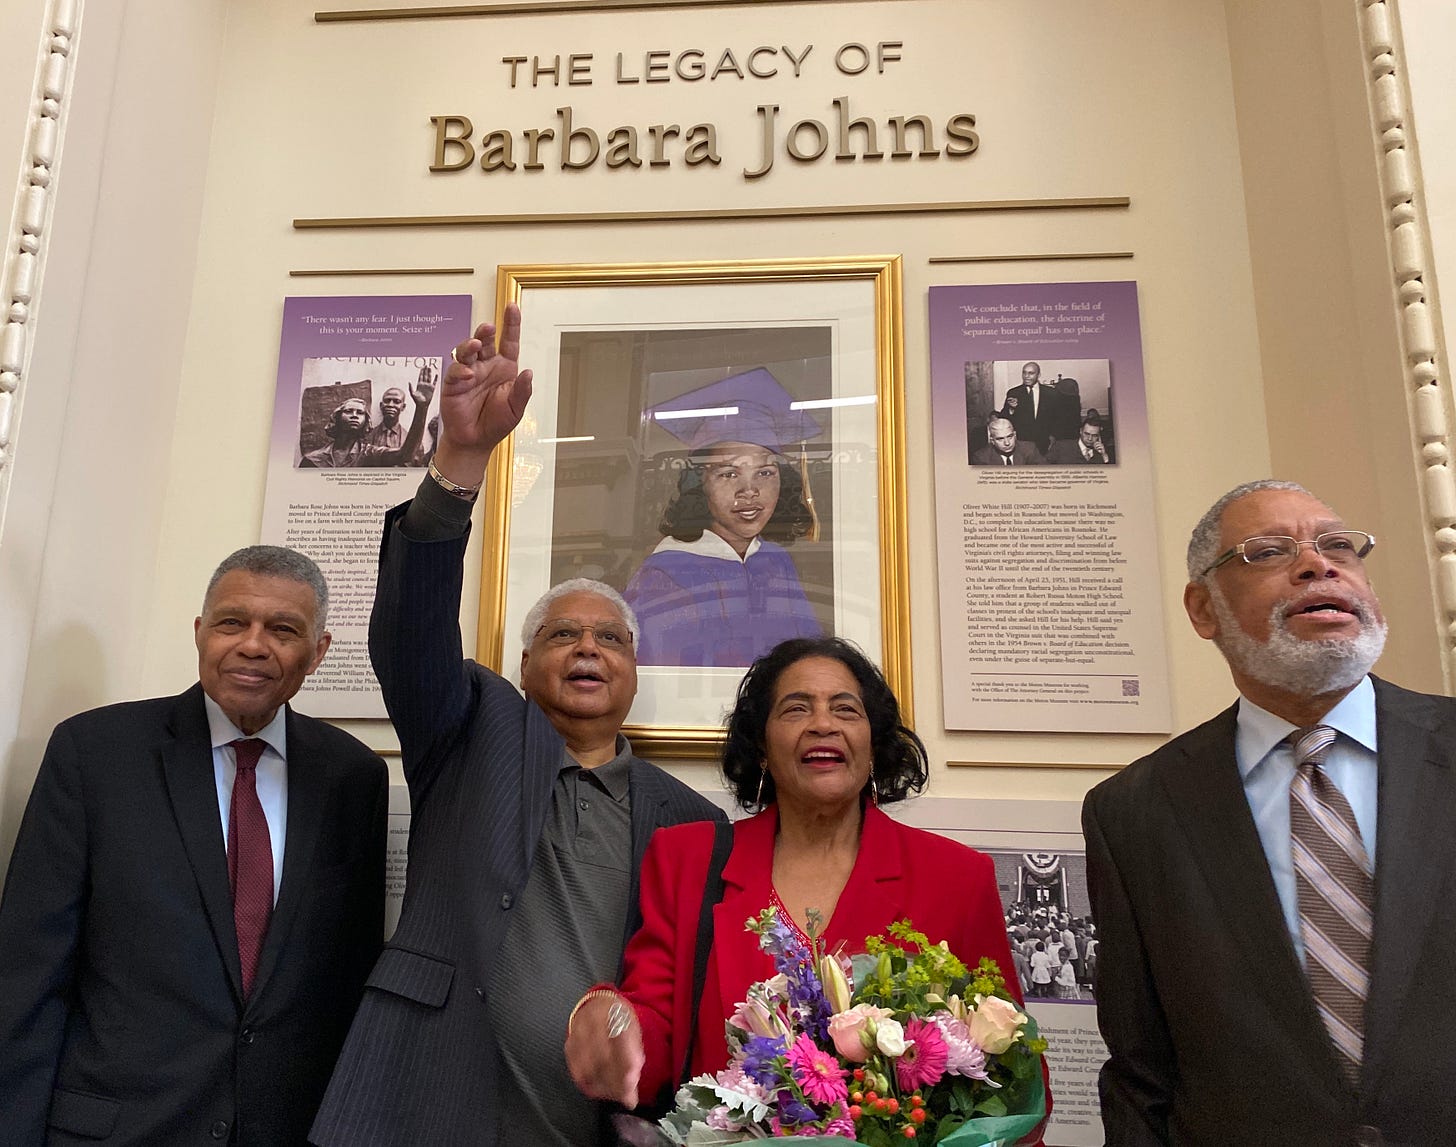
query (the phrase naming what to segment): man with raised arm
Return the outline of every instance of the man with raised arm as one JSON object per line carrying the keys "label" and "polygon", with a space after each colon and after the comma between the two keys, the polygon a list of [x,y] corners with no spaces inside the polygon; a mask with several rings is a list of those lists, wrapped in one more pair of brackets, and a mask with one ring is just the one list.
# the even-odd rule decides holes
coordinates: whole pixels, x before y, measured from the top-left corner
{"label": "man with raised arm", "polygon": [[639,922],[636,877],[648,839],[658,826],[722,816],[706,799],[634,754],[620,731],[636,692],[636,619],[611,587],[579,578],[554,587],[529,611],[522,635],[521,693],[501,676],[463,657],[458,618],[470,514],[493,450],[518,424],[531,393],[531,371],[518,369],[520,313],[508,305],[499,344],[489,323],[456,348],[443,380],[440,443],[415,499],[387,515],[370,640],[372,660],[400,739],[412,806],[408,883],[400,924],[376,967],[312,1136],[323,1147],[585,1145],[603,1143],[602,1110],[575,1092],[561,1054],[570,1008],[590,984],[617,977],[624,943]]}

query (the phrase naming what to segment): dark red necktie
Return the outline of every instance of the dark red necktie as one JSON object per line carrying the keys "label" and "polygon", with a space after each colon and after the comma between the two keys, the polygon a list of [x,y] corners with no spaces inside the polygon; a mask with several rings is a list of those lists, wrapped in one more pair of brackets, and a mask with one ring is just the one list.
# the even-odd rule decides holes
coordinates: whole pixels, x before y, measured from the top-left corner
{"label": "dark red necktie", "polygon": [[229,877],[233,896],[235,926],[238,943],[244,996],[250,994],[273,906],[273,859],[269,829],[257,792],[256,768],[266,743],[258,739],[234,740],[237,769],[232,792],[227,850]]}

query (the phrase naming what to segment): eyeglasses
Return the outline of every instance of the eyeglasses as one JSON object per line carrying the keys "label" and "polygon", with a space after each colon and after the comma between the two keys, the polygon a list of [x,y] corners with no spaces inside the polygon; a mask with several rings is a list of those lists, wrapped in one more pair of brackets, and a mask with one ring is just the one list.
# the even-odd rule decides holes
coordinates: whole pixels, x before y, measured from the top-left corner
{"label": "eyeglasses", "polygon": [[1245,563],[1270,569],[1282,568],[1296,559],[1302,546],[1310,546],[1328,561],[1337,565],[1355,565],[1370,552],[1376,540],[1373,535],[1360,531],[1334,531],[1322,533],[1313,539],[1301,540],[1286,536],[1264,536],[1249,538],[1226,551],[1202,572],[1204,576],[1236,557],[1240,557]]}
{"label": "eyeglasses", "polygon": [[633,645],[632,633],[624,623],[608,622],[597,625],[585,625],[570,619],[554,619],[543,624],[536,632],[537,637],[545,635],[544,640],[549,646],[568,647],[578,644],[586,631],[591,631],[596,642],[608,650],[625,650]]}

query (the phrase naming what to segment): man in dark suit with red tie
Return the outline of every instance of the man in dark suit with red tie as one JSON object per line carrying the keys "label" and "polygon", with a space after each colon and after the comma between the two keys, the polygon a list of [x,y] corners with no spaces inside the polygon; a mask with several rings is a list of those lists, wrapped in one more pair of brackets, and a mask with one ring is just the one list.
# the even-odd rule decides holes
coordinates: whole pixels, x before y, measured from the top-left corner
{"label": "man in dark suit with red tie", "polygon": [[256,545],[229,556],[214,574],[195,625],[200,682],[180,696],[110,706],[69,718],[53,734],[27,806],[0,903],[0,1141],[8,1147],[105,1143],[110,1147],[178,1147],[215,1142],[248,1147],[301,1147],[382,940],[387,781],[384,762],[353,738],[285,705],[322,660],[331,640],[325,629],[328,590],[315,563],[289,549]]}
{"label": "man in dark suit with red tie", "polygon": [[1456,909],[1456,700],[1408,691],[1368,675],[1384,645],[1386,626],[1363,562],[1375,538],[1348,528],[1328,506],[1291,482],[1261,481],[1238,487],[1214,504],[1191,535],[1184,603],[1196,633],[1219,646],[1240,694],[1235,705],[1094,788],[1083,806],[1089,889],[1098,932],[1096,993],[1100,1024],[1110,1055],[1099,1079],[1106,1141],[1111,1146],[1166,1144],[1430,1145],[1451,1142],[1456,1119],[1456,1045],[1444,1035],[1456,1021]]}

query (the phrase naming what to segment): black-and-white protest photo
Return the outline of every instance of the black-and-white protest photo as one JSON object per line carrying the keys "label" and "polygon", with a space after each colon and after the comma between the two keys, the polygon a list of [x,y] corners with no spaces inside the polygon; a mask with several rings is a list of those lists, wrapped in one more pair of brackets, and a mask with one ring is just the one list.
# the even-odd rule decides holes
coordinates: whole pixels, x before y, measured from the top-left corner
{"label": "black-and-white protest photo", "polygon": [[294,465],[301,469],[328,469],[378,467],[425,467],[433,455],[439,427],[434,398],[442,360],[428,357],[388,358],[305,358],[301,381],[298,441]]}
{"label": "black-and-white protest photo", "polygon": [[1083,851],[1033,852],[1006,850],[986,850],[995,863],[996,877],[1005,912],[1008,940],[1023,995],[1029,1000],[1093,1003],[1098,944],[1096,927],[1092,921],[1086,883],[1086,860]]}

